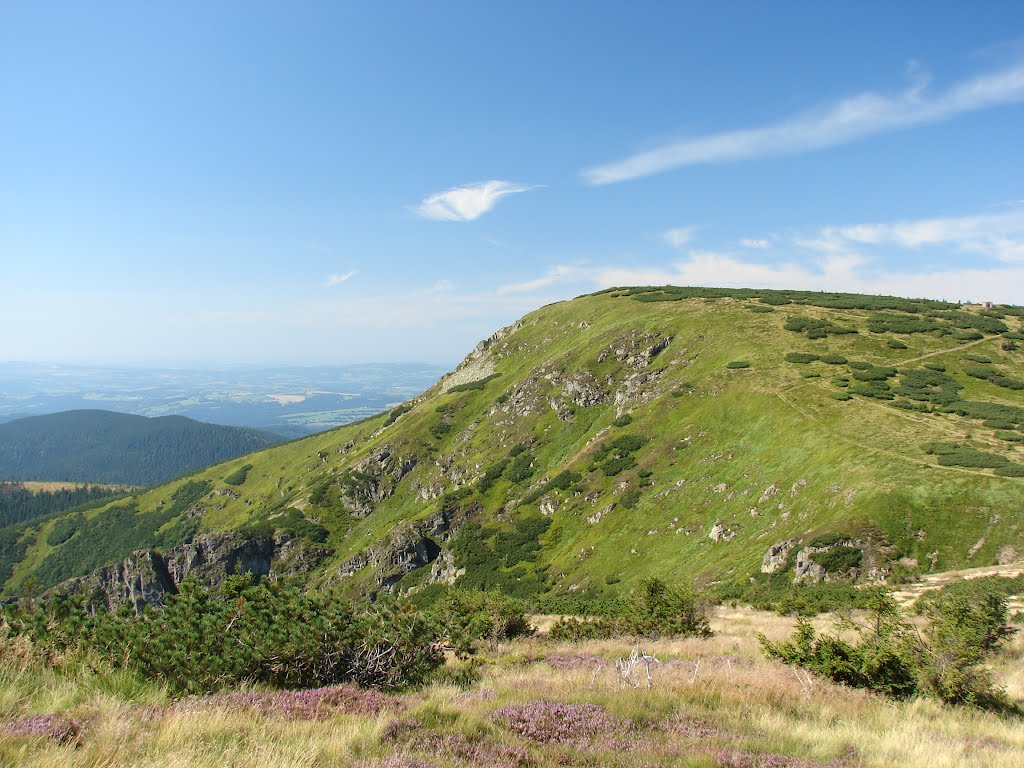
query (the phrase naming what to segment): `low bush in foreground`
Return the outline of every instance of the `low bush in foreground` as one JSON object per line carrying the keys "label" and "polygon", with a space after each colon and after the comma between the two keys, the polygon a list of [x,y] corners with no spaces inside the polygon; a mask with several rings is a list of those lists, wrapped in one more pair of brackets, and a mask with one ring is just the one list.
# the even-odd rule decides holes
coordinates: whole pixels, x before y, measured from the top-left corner
{"label": "low bush in foreground", "polygon": [[791,568],[787,567],[774,574],[757,574],[751,582],[724,584],[716,588],[715,595],[722,602],[747,604],[756,609],[776,612],[781,615],[813,616],[823,613],[867,607],[867,593],[849,581],[834,581],[815,583],[793,583]]}
{"label": "low bush in foreground", "polygon": [[695,636],[702,637],[711,636],[708,605],[693,591],[682,587],[670,586],[658,579],[650,579],[645,581],[618,615],[587,619],[562,618],[552,626],[549,635],[552,639],[575,641],[610,637],[618,635],[631,635],[649,638]]}
{"label": "low bush in foreground", "polygon": [[1006,711],[1014,709],[1005,693],[994,684],[986,664],[1014,631],[1008,625],[1008,611],[1006,595],[986,584],[976,584],[969,588],[945,594],[926,605],[927,626],[921,633],[902,618],[899,608],[887,590],[871,589],[870,622],[860,627],[848,621],[841,628],[856,630],[857,640],[850,642],[837,635],[818,634],[807,620],[801,620],[788,642],[772,643],[761,634],[759,641],[766,656],[805,668],[848,686],[873,690],[895,698],[925,695],[947,703]]}
{"label": "low bush in foreground", "polygon": [[28,637],[39,649],[58,655],[95,655],[112,667],[125,668],[167,684],[172,691],[183,693],[210,692],[241,684],[257,683],[283,688],[310,688],[346,682],[382,689],[396,689],[423,683],[443,662],[441,632],[434,616],[384,601],[358,606],[329,593],[301,593],[297,587],[267,580],[256,584],[249,575],[229,577],[220,587],[210,590],[197,581],[187,579],[163,609],[148,608],[136,616],[128,607],[112,613],[87,611],[84,604],[60,599],[44,605],[25,604],[6,608],[2,619],[9,632]]}

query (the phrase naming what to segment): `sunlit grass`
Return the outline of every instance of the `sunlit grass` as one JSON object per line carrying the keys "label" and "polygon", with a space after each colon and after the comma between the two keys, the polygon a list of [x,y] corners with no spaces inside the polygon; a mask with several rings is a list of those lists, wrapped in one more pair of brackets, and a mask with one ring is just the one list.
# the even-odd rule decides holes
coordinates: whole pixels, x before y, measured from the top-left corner
{"label": "sunlit grass", "polygon": [[[653,642],[644,648],[658,657],[651,688],[622,681],[613,663],[632,649],[628,638],[558,645],[537,637],[488,648],[480,680],[467,689],[437,683],[399,697],[379,715],[329,714],[324,720],[289,719],[276,713],[262,714],[221,699],[173,702],[161,687],[123,677],[95,674],[84,664],[59,670],[43,665],[24,644],[6,642],[0,660],[0,722],[53,712],[82,723],[81,746],[56,744],[43,738],[0,737],[0,765],[36,766],[173,767],[318,768],[332,766],[436,765],[509,765],[508,755],[527,755],[536,766],[571,764],[704,766],[756,764],[756,756],[774,756],[775,764],[844,766],[926,768],[978,765],[1004,767],[1024,765],[1024,722],[983,712],[946,707],[929,700],[894,702],[866,692],[842,687],[760,657],[755,634],[785,638],[794,621],[768,613],[725,608],[714,620],[715,637]],[[617,727],[579,736],[580,746],[558,742],[535,742],[511,732],[494,714],[500,708],[537,702],[598,706]],[[997,678],[1020,699],[1022,640],[1019,636],[994,666]]]}

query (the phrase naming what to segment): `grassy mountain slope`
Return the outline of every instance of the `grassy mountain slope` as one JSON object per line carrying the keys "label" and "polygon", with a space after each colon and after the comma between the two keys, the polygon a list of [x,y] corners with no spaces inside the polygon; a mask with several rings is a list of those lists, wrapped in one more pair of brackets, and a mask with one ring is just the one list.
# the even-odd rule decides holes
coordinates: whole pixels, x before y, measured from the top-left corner
{"label": "grassy mountain slope", "polygon": [[748,583],[770,546],[792,540],[786,570],[803,548],[829,577],[931,571],[986,565],[1022,555],[1024,464],[1024,353],[1015,350],[1022,331],[1021,309],[1001,308],[988,312],[938,303],[815,294],[667,289],[619,289],[541,308],[478,346],[459,368],[422,396],[393,412],[224,463],[86,515],[68,538],[49,536],[56,520],[23,532],[24,553],[5,587],[9,594],[29,584],[42,588],[83,571],[82,552],[113,560],[137,547],[172,546],[206,532],[237,531],[251,537],[292,536],[281,572],[305,571],[312,583],[340,583],[357,590],[410,589],[441,578],[520,594],[613,592],[651,574],[676,581]]}
{"label": "grassy mountain slope", "polygon": [[79,410],[22,418],[0,425],[0,478],[19,480],[68,480],[98,483],[151,485],[229,458],[273,445],[281,440],[278,436],[249,429],[209,424],[178,416],[152,418],[101,410]]}

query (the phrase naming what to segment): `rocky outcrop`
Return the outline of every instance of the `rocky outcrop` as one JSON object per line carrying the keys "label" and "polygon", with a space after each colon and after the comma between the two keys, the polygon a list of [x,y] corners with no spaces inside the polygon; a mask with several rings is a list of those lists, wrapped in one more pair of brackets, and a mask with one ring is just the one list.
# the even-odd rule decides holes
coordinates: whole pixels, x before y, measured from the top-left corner
{"label": "rocky outcrop", "polygon": [[455,370],[442,377],[439,383],[442,392],[446,392],[453,387],[466,384],[486,378],[496,373],[493,358],[490,350],[493,345],[519,330],[522,326],[521,321],[514,324],[500,329],[486,339],[482,340]]}
{"label": "rocky outcrop", "polygon": [[394,493],[399,482],[411,472],[418,462],[418,457],[414,454],[400,455],[388,444],[375,449],[367,456],[353,465],[352,469],[343,475],[341,482],[341,504],[354,517],[364,517],[370,514],[377,505]]}
{"label": "rocky outcrop", "polygon": [[286,577],[299,576],[313,572],[331,555],[332,550],[300,538],[294,538],[287,536],[279,536],[274,540],[278,545],[272,570],[275,575]]}
{"label": "rocky outcrop", "polygon": [[716,522],[712,527],[708,536],[711,540],[717,543],[728,542],[736,536],[736,531],[727,527],[722,522]]}
{"label": "rocky outcrop", "polygon": [[656,388],[652,386],[661,376],[662,371],[651,371],[633,374],[622,381],[614,396],[614,403],[616,407],[616,415],[621,416],[628,410],[640,404],[652,402],[658,394]]}
{"label": "rocky outcrop", "polygon": [[831,571],[815,558],[815,555],[823,555],[838,549],[852,549],[860,551],[860,557],[863,562],[864,545],[860,540],[852,539],[845,539],[822,546],[806,546],[799,550],[796,556],[796,563],[794,569],[794,583],[809,581],[815,583],[831,580],[838,577],[855,579],[862,573],[859,567],[847,568],[839,572]]}
{"label": "rocky outcrop", "polygon": [[573,374],[559,381],[563,396],[578,406],[583,407],[589,407],[599,405],[608,401],[609,397],[608,392],[598,384],[592,373],[586,371]]}
{"label": "rocky outcrop", "polygon": [[602,351],[598,357],[598,363],[603,362],[610,356],[630,367],[638,370],[648,367],[655,358],[668,347],[672,340],[672,336],[663,337],[657,332],[633,332],[617,341]]}
{"label": "rocky outcrop", "polygon": [[145,605],[163,606],[171,595],[177,594],[179,585],[185,578],[193,576],[210,585],[218,584],[232,573],[249,573],[261,578],[271,572],[273,560],[280,541],[267,538],[245,539],[234,532],[202,535],[191,543],[172,548],[164,553],[153,550],[138,550],[122,562],[103,567],[84,577],[68,580],[49,591],[51,595],[85,595],[93,606],[110,610],[127,603],[139,612]]}
{"label": "rocky outcrop", "polygon": [[829,574],[824,567],[813,559],[813,554],[821,552],[826,552],[828,548],[816,548],[808,547],[800,550],[797,554],[796,563],[794,571],[794,583],[805,581],[809,581],[813,583],[818,583],[827,580]]}
{"label": "rocky outcrop", "polygon": [[511,426],[521,419],[540,412],[543,406],[544,400],[541,395],[541,377],[537,375],[531,375],[513,387],[508,397],[504,402],[495,404],[489,415],[493,415],[500,412],[509,418],[499,419],[496,423],[501,426]]}
{"label": "rocky outcrop", "polygon": [[466,568],[460,568],[456,567],[452,553],[445,549],[442,549],[436,560],[432,564],[430,574],[423,584],[427,585],[437,583],[451,585],[461,576],[466,572]]}
{"label": "rocky outcrop", "polygon": [[788,539],[777,543],[771,546],[763,557],[761,568],[761,572],[768,574],[775,573],[784,567],[791,551],[797,542],[796,539]]}
{"label": "rocky outcrop", "polygon": [[385,543],[356,555],[343,563],[339,569],[339,577],[350,578],[367,567],[373,568],[375,582],[386,591],[390,592],[401,578],[415,569],[441,561],[437,575],[438,581],[446,578],[455,567],[449,552],[442,547],[454,534],[458,527],[449,511],[442,510],[422,520],[396,528]]}

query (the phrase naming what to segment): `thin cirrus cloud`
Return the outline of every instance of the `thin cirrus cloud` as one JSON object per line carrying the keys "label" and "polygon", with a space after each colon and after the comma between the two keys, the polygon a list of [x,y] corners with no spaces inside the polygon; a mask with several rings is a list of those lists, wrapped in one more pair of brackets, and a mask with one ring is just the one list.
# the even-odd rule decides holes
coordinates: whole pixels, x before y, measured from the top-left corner
{"label": "thin cirrus cloud", "polygon": [[586,279],[590,271],[576,266],[566,265],[560,265],[549,268],[545,274],[532,280],[500,286],[496,291],[500,295],[519,293],[529,293],[555,284],[581,281]]}
{"label": "thin cirrus cloud", "polygon": [[910,250],[914,250],[935,246],[950,246],[963,252],[989,257],[1003,262],[1024,263],[1024,207],[1017,207],[1009,211],[952,217],[854,224],[840,227],[824,227],[813,239],[797,240],[797,244],[824,253],[846,252],[857,247],[890,246]]}
{"label": "thin cirrus cloud", "polygon": [[681,248],[692,240],[696,231],[696,227],[692,226],[687,226],[669,229],[662,233],[662,239],[671,246],[677,248]]}
{"label": "thin cirrus cloud", "polygon": [[358,274],[358,270],[352,270],[345,273],[328,275],[324,285],[329,288],[345,282]]}
{"label": "thin cirrus cloud", "polygon": [[[535,279],[500,287],[498,294],[523,293],[554,288],[556,293],[568,293],[568,286],[596,289],[629,285],[687,285],[841,291],[945,299],[984,299],[1017,304],[1024,303],[1024,205],[1009,210],[952,217],[865,223],[822,227],[809,235],[788,237],[785,244],[793,248],[793,260],[757,260],[733,253],[689,249],[684,257],[667,264],[643,266],[591,265],[553,265]],[[946,268],[914,267],[913,255],[917,250],[935,247],[971,254],[974,258],[960,260]],[[774,238],[741,240],[739,244],[746,249],[777,245]]]}
{"label": "thin cirrus cloud", "polygon": [[686,166],[728,162],[763,156],[793,154],[822,149],[851,142],[873,135],[946,120],[961,114],[1024,100],[1024,63],[957,83],[944,92],[933,95],[927,93],[927,81],[920,78],[908,89],[892,97],[869,91],[844,99],[818,111],[803,114],[766,126],[715,133],[685,139],[632,155],[620,161],[585,169],[581,176],[592,185],[610,184],[647,176]]}
{"label": "thin cirrus cloud", "polygon": [[502,197],[531,190],[534,186],[499,180],[491,180],[483,182],[454,187],[425,197],[413,210],[419,216],[426,219],[444,221],[470,221],[478,218],[492,209]]}
{"label": "thin cirrus cloud", "polygon": [[[1024,265],[1006,264],[988,267],[966,267],[922,272],[897,269],[880,269],[869,260],[855,254],[830,254],[811,264],[795,262],[763,263],[747,260],[730,253],[707,251],[691,251],[687,256],[668,265],[625,267],[610,265],[583,267],[554,266],[538,279],[499,289],[499,293],[524,292],[564,284],[556,293],[571,295],[583,283],[592,290],[631,285],[676,285],[838,291],[956,300],[961,299],[990,300],[1019,304],[1024,293]],[[570,292],[568,285],[578,286]]]}

